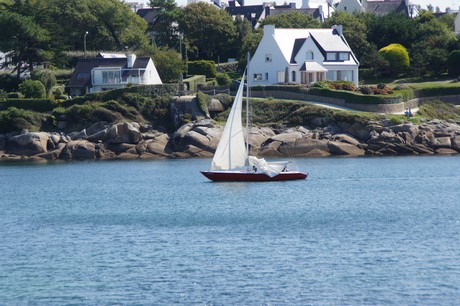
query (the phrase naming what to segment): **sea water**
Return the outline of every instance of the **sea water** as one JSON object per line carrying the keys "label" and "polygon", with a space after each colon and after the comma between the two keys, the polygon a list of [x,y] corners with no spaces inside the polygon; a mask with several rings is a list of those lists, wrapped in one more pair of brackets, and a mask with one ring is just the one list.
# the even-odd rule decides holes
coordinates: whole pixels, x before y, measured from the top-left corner
{"label": "sea water", "polygon": [[212,183],[198,172],[209,168],[210,159],[38,163],[0,163],[0,305],[330,305],[457,305],[460,301],[460,156],[427,156],[422,157],[325,158],[294,159],[294,165],[310,174],[307,180],[284,182],[250,183]]}

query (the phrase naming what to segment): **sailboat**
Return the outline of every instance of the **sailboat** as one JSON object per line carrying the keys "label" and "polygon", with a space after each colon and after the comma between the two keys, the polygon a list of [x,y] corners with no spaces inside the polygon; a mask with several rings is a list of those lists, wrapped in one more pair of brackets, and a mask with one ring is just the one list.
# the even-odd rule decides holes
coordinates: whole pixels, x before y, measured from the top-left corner
{"label": "sailboat", "polygon": [[[211,164],[210,171],[200,171],[205,177],[213,181],[276,181],[297,180],[306,179],[309,174],[304,172],[289,170],[288,166],[290,162],[268,162],[264,159],[249,155],[249,148],[248,133],[246,143],[245,142],[242,120],[243,94],[245,85],[245,77],[246,71],[243,76],[236,95],[233,104]],[[248,132],[249,113],[248,99],[248,93],[246,96],[246,129]]]}

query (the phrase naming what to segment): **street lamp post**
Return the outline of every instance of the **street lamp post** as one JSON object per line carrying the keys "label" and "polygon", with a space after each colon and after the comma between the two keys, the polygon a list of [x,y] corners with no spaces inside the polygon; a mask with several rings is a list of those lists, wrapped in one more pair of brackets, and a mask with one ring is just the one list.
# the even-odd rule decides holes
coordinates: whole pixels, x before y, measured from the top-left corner
{"label": "street lamp post", "polygon": [[84,35],[84,58],[86,58],[86,36],[87,36],[89,32],[87,30]]}

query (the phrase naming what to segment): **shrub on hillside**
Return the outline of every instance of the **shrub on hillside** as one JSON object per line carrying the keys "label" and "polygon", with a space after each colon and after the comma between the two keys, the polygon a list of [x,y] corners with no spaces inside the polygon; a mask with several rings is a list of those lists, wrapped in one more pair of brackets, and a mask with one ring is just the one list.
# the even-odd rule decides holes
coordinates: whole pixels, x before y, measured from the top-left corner
{"label": "shrub on hillside", "polygon": [[38,131],[46,120],[46,115],[31,111],[27,110],[11,107],[4,111],[0,111],[0,133],[7,133],[17,131],[21,131],[22,129],[26,129],[32,131]]}
{"label": "shrub on hillside", "polygon": [[331,83],[330,81],[324,80],[323,81],[319,81],[314,83],[312,86],[312,87],[319,88],[334,89],[334,87]]}
{"label": "shrub on hillside", "polygon": [[359,91],[363,94],[367,95],[371,95],[375,93],[374,92],[370,87],[366,86],[363,86],[359,88]]}
{"label": "shrub on hillside", "polygon": [[222,86],[226,86],[230,85],[232,80],[231,79],[228,75],[227,73],[217,73],[216,76],[216,80],[218,85]]}
{"label": "shrub on hillside", "polygon": [[42,99],[46,97],[46,91],[45,86],[40,82],[41,81],[28,79],[28,80],[23,81],[19,86],[19,91],[27,98],[31,98]]}
{"label": "shrub on hillside", "polygon": [[32,80],[37,80],[39,81],[45,86],[46,96],[50,93],[52,88],[57,84],[57,81],[55,76],[53,72],[49,70],[45,70],[43,69],[41,70],[34,70],[34,71],[31,76]]}
{"label": "shrub on hillside", "polygon": [[405,47],[400,44],[391,44],[387,46],[380,49],[379,52],[390,64],[390,73],[393,75],[397,75],[401,73],[406,71],[410,66],[410,60],[409,55]]}
{"label": "shrub on hillside", "polygon": [[214,62],[213,61],[205,60],[201,60],[199,61],[192,61],[188,62],[188,74],[191,75],[204,75],[208,78],[215,78],[217,73],[216,67]]}

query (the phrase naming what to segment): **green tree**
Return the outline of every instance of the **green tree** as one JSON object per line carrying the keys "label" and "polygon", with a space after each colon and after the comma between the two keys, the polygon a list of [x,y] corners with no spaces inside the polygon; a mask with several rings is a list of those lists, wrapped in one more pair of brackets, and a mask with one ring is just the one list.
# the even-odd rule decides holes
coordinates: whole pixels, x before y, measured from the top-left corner
{"label": "green tree", "polygon": [[179,28],[184,34],[188,46],[188,50],[192,52],[190,57],[199,58],[212,59],[216,60],[218,56],[227,50],[229,44],[235,43],[236,33],[235,25],[231,16],[223,10],[219,9],[212,5],[202,2],[190,4],[184,8],[183,17],[179,22]]}
{"label": "green tree", "polygon": [[[243,18],[240,16],[236,16],[235,21],[234,21],[236,29],[237,35],[236,41],[238,42],[243,42],[246,38],[249,35],[253,32],[251,24],[247,19]],[[241,43],[237,43],[239,44],[234,44],[232,45],[233,49],[229,52],[233,52],[238,58],[242,56],[244,52],[243,48]]]}
{"label": "green tree", "polygon": [[36,23],[34,21],[32,17],[22,15],[12,12],[0,11],[0,27],[2,30],[0,36],[0,50],[10,50],[13,55],[13,61],[16,66],[17,76],[19,80],[22,64],[27,63],[31,73],[33,69],[33,62],[40,62],[42,58],[41,54],[47,47],[50,37],[48,31],[42,28]]}
{"label": "green tree", "polygon": [[454,33],[450,31],[447,24],[434,17],[432,13],[426,13],[421,15],[418,19],[419,24],[417,32],[417,40],[412,46],[410,50],[412,57],[412,65],[415,73],[422,76],[437,76],[447,71],[447,59],[449,54],[454,48],[458,40]]}
{"label": "green tree", "polygon": [[27,98],[31,98],[42,99],[46,97],[46,93],[45,86],[40,82],[41,81],[28,79],[24,81],[19,85],[19,89],[22,94]]}
{"label": "green tree", "polygon": [[374,43],[379,49],[390,44],[395,43],[410,47],[416,39],[418,26],[416,20],[407,17],[403,14],[392,13],[384,16],[371,16],[366,19],[368,30],[368,35],[367,37],[368,41]]}
{"label": "green tree", "polygon": [[379,50],[379,53],[382,54],[385,59],[389,62],[390,66],[390,71],[393,76],[397,76],[398,74],[406,71],[410,66],[410,60],[409,55],[405,47],[399,44],[391,44]]}
{"label": "green tree", "polygon": [[460,50],[454,50],[449,54],[447,62],[448,64],[448,69],[449,75],[456,77],[459,77],[460,75]]}
{"label": "green tree", "polygon": [[185,63],[181,59],[180,53],[168,48],[164,47],[160,48],[155,48],[153,55],[153,60],[160,76],[163,82],[170,82],[177,81],[180,77],[181,73],[183,73],[185,69]]}
{"label": "green tree", "polygon": [[155,43],[158,47],[165,46],[172,48],[177,47],[178,42],[180,38],[179,33],[177,27],[177,23],[181,18],[182,14],[182,10],[178,8],[176,2],[173,0],[150,0],[150,6],[154,8],[159,8],[160,10],[158,17],[157,16],[158,20],[152,30],[155,32]]}
{"label": "green tree", "polygon": [[290,12],[266,17],[261,23],[261,26],[267,25],[272,24],[270,25],[275,25],[276,28],[321,28],[321,23],[310,15],[301,13],[296,11],[292,11]]}

